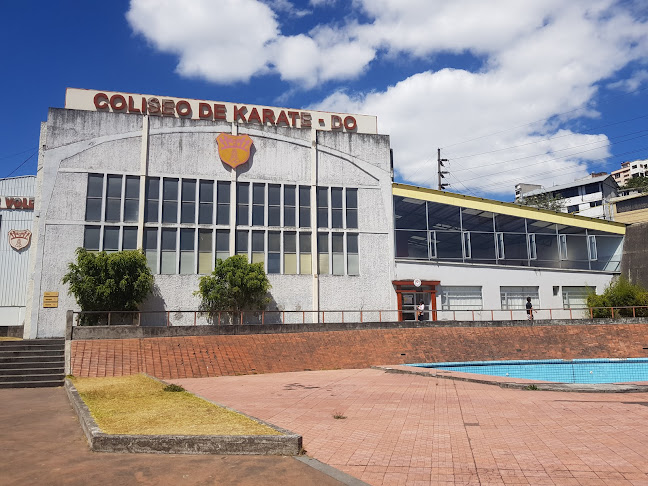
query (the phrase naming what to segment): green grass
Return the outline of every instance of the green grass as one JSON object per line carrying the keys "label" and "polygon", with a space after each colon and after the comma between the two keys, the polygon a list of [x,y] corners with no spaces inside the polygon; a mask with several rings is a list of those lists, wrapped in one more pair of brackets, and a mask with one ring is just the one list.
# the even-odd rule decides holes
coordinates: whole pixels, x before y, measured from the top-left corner
{"label": "green grass", "polygon": [[185,391],[171,393],[163,391],[166,385],[143,374],[123,377],[105,378],[73,378],[72,381],[102,431],[109,434],[166,435],[280,435],[280,433],[245,416],[210,403]]}

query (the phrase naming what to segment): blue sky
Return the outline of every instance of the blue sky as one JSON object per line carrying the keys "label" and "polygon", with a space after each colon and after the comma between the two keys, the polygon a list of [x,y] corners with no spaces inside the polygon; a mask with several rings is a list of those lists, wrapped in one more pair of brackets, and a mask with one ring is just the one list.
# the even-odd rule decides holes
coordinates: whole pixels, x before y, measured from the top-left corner
{"label": "blue sky", "polygon": [[63,107],[66,86],[300,108],[304,107],[378,115],[379,132],[391,135],[397,181],[432,187],[436,184],[436,148],[448,159],[450,190],[510,201],[516,182],[560,184],[597,171],[614,171],[625,160],[648,159],[648,8],[645,1],[581,0],[542,0],[523,2],[516,0],[456,0],[450,3],[434,0],[303,0],[136,0],[105,3],[69,0],[4,2],[1,21],[3,115],[0,119],[0,177],[34,174],[40,122],[46,120],[48,107]]}

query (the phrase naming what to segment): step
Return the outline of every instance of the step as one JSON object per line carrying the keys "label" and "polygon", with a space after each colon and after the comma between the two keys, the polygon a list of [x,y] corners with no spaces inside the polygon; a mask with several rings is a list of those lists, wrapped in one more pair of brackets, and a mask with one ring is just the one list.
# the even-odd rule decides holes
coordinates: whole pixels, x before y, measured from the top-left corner
{"label": "step", "polygon": [[59,380],[41,381],[8,382],[0,381],[0,388],[28,388],[51,387],[58,387],[63,386],[64,382],[64,378]]}
{"label": "step", "polygon": [[0,381],[2,376],[22,375],[39,374],[64,374],[64,365],[60,364],[59,366],[45,367],[24,367],[14,368],[8,369],[0,368]]}
{"label": "step", "polygon": [[57,356],[64,352],[64,349],[55,349],[53,350],[12,350],[8,351],[0,350],[0,358],[13,357],[19,357],[36,356],[40,357],[49,356]]}
{"label": "step", "polygon": [[32,358],[19,358],[9,362],[0,362],[0,370],[8,370],[28,368],[55,368],[64,366],[65,362],[64,358],[56,359],[48,358],[39,361]]}
{"label": "step", "polygon": [[37,351],[41,350],[45,351],[52,350],[64,350],[64,344],[25,344],[27,345],[19,344],[13,344],[11,345],[0,346],[0,352],[21,351],[29,350],[30,351]]}
{"label": "step", "polygon": [[59,353],[58,355],[36,356],[0,356],[0,366],[3,366],[3,364],[12,364],[10,363],[19,364],[43,362],[55,362],[64,361],[65,359],[64,353]]}
{"label": "step", "polygon": [[18,345],[62,345],[65,343],[65,339],[61,338],[52,338],[50,339],[30,339],[18,340],[0,341],[0,349],[5,346]]}
{"label": "step", "polygon": [[0,377],[0,381],[5,383],[12,382],[38,382],[43,381],[64,380],[63,372],[58,375],[46,374],[30,374],[14,375],[4,376]]}

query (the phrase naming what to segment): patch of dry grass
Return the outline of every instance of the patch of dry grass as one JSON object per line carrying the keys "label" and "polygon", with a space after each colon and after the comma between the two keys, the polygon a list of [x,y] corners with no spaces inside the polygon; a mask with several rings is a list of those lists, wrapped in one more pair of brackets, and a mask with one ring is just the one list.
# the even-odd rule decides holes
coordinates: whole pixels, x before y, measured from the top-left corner
{"label": "patch of dry grass", "polygon": [[108,378],[71,378],[74,384],[102,431],[109,434],[166,435],[281,435],[277,431],[235,412],[220,407],[195,396],[188,392],[168,392],[162,391],[165,385],[154,379],[143,375]]}

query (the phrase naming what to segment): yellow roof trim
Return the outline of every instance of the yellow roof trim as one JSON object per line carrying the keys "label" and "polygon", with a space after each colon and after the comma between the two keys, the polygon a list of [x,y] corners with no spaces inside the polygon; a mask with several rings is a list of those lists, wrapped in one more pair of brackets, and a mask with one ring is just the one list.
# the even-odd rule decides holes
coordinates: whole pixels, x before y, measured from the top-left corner
{"label": "yellow roof trim", "polygon": [[626,224],[598,219],[547,210],[481,198],[403,184],[392,183],[392,195],[463,207],[513,216],[529,218],[568,226],[572,226],[624,235]]}

